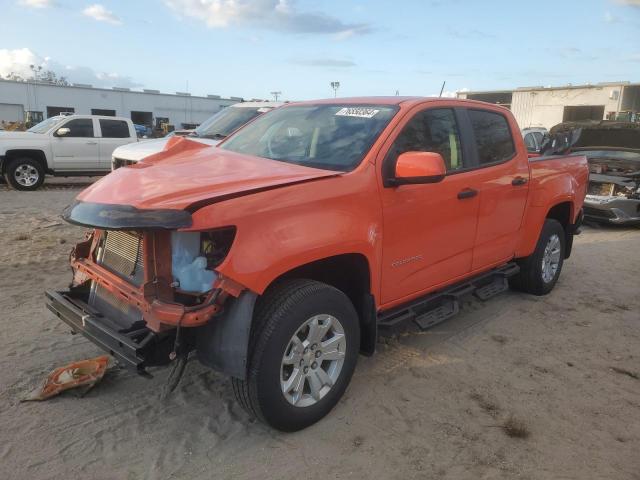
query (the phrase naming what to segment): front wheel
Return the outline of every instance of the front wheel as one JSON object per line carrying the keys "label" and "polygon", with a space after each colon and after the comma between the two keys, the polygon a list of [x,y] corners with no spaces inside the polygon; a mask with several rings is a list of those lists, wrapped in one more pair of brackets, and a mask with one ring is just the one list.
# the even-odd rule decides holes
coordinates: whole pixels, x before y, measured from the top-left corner
{"label": "front wheel", "polygon": [[528,257],[519,260],[520,272],[511,279],[511,286],[519,290],[536,295],[546,295],[553,289],[560,275],[566,250],[566,240],[564,228],[556,219],[546,219],[544,224],[535,251]]}
{"label": "front wheel", "polygon": [[359,348],[359,323],[354,307],[344,293],[326,284],[308,280],[289,280],[266,292],[257,307],[252,336],[249,364],[246,380],[232,379],[235,396],[249,413],[275,428],[284,431],[294,431],[302,429],[320,420],[336,405],[346,389],[356,365]]}
{"label": "front wheel", "polygon": [[29,191],[38,189],[44,183],[45,173],[41,163],[31,158],[26,157],[11,160],[6,169],[6,180],[13,189]]}

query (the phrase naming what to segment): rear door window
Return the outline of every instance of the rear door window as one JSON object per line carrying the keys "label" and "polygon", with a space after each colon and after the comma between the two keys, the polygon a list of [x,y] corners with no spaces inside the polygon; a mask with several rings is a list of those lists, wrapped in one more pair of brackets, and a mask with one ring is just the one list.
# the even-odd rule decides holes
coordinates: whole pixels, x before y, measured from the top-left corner
{"label": "rear door window", "polygon": [[129,132],[129,128],[127,122],[119,120],[111,120],[101,119],[99,120],[102,136],[104,138],[127,138],[130,136]]}
{"label": "rear door window", "polygon": [[480,166],[488,165],[503,162],[512,158],[515,154],[515,147],[509,126],[506,117],[498,113],[482,110],[468,110],[468,113],[475,139],[478,155],[478,159]]}

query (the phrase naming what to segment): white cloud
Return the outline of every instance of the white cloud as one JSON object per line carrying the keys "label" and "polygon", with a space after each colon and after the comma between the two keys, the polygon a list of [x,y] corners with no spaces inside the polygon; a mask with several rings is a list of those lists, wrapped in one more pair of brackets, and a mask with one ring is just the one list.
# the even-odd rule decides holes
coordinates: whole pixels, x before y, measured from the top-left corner
{"label": "white cloud", "polygon": [[110,11],[106,9],[103,5],[99,4],[94,4],[89,6],[83,10],[83,14],[88,17],[95,19],[95,20],[110,23],[114,25],[119,25],[123,23],[120,18],[115,15]]}
{"label": "white cloud", "polygon": [[615,0],[615,4],[616,3],[623,5],[631,6],[640,8],[640,0]]}
{"label": "white cloud", "polygon": [[86,66],[67,66],[53,60],[49,57],[43,57],[26,48],[12,50],[6,49],[0,49],[0,76],[5,77],[12,73],[23,78],[28,78],[32,77],[31,65],[55,72],[58,77],[62,76],[67,78],[69,82],[89,84],[101,87],[111,87],[116,86],[134,88],[142,86],[140,83],[136,82],[130,77],[114,73],[96,71]]}
{"label": "white cloud", "polygon": [[353,24],[345,23],[336,17],[316,12],[302,12],[298,10],[295,0],[164,0],[165,4],[179,15],[204,21],[209,28],[221,28],[234,25],[255,27],[282,32],[294,33],[335,34],[339,40],[353,35],[369,33],[372,28],[367,24]]}
{"label": "white cloud", "polygon": [[26,7],[33,8],[44,8],[48,7],[53,6],[53,1],[51,0],[19,0],[18,4]]}

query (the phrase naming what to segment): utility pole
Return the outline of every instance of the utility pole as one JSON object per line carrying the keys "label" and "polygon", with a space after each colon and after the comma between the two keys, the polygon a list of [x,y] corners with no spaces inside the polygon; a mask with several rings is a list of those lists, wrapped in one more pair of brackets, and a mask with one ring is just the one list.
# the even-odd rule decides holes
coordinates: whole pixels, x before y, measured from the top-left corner
{"label": "utility pole", "polygon": [[274,91],[270,92],[274,99],[274,102],[277,102],[279,97],[282,93],[281,91]]}
{"label": "utility pole", "polygon": [[334,98],[338,97],[337,96],[337,92],[340,86],[340,82],[338,81],[334,81],[330,83],[331,87],[334,91]]}

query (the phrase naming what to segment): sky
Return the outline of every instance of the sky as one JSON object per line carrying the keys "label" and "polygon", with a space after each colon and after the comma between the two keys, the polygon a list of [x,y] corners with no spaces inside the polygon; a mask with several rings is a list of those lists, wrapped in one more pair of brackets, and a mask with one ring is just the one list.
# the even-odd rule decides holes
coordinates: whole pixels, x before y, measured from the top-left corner
{"label": "sky", "polygon": [[108,87],[150,88],[170,93],[187,91],[195,95],[218,94],[225,97],[270,98],[273,91],[282,91],[281,99],[302,100],[334,96],[329,83],[340,81],[339,96],[383,95],[437,95],[446,80],[445,93],[452,96],[456,91],[509,89],[523,86],[579,84],[626,80],[640,83],[640,0],[539,0],[535,2],[506,0],[315,0],[118,0],[97,2],[69,0],[0,0],[0,77],[12,72],[27,76],[33,63],[76,82]]}

